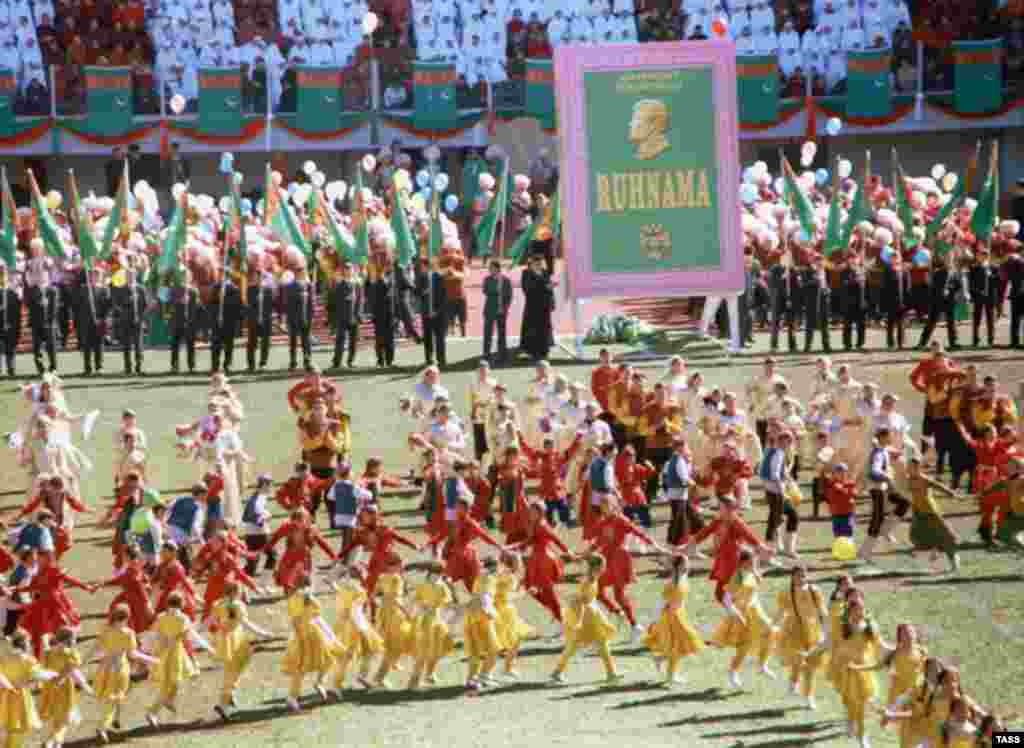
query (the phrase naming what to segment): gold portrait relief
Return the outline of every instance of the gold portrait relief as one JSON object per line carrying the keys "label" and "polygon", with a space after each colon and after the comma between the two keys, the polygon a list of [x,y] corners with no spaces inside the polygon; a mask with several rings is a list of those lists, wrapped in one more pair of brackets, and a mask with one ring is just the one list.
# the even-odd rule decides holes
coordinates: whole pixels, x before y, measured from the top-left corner
{"label": "gold portrait relief", "polygon": [[629,127],[629,140],[636,148],[634,155],[637,160],[653,160],[669,149],[670,145],[667,136],[670,124],[670,116],[667,104],[663,100],[653,99],[643,99],[634,105]]}

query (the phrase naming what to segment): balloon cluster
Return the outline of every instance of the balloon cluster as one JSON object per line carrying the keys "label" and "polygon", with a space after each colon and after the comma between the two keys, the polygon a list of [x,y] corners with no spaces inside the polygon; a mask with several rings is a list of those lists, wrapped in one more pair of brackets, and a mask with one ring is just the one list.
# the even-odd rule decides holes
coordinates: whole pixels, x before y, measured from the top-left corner
{"label": "balloon cluster", "polygon": [[[421,169],[416,176],[416,184],[419,189],[417,194],[421,196],[424,205],[428,205],[435,192],[439,201],[451,184],[449,177],[445,172],[438,172],[431,177],[431,173],[425,169]],[[442,203],[447,213],[453,213],[459,208],[459,201],[457,196],[452,194],[443,197]]]}

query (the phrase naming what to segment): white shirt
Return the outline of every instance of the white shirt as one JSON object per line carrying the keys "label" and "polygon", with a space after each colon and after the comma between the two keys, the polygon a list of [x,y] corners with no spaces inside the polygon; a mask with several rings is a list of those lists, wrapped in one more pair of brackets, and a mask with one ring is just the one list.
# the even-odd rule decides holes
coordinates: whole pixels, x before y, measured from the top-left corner
{"label": "white shirt", "polygon": [[431,444],[440,449],[445,449],[449,451],[460,451],[465,448],[465,436],[461,428],[455,423],[450,420],[446,423],[435,422],[431,427],[429,434],[429,440]]}
{"label": "white shirt", "polygon": [[267,534],[268,530],[267,524],[272,516],[268,506],[269,497],[265,494],[257,494],[249,499],[243,508],[243,517],[249,506],[249,502],[255,502],[254,509],[258,518],[258,523],[241,522],[241,527],[242,535],[260,535]]}
{"label": "white shirt", "polygon": [[473,382],[470,388],[470,395],[471,417],[474,424],[483,424],[485,421],[488,407],[494,396],[494,388],[497,382],[493,378],[487,377],[482,382],[479,378]]}

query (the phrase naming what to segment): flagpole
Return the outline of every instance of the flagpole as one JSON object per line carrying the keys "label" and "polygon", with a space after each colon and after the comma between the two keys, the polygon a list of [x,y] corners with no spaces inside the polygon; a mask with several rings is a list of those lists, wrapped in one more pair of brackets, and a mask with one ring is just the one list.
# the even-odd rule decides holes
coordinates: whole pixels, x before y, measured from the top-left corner
{"label": "flagpole", "polygon": [[[218,334],[223,334],[224,309],[228,276],[229,240],[229,228],[226,224],[224,227],[224,245],[223,250],[224,254],[219,304],[218,315]],[[233,185],[233,172],[228,175],[229,191]]]}
{"label": "flagpole", "polygon": [[[97,325],[96,313],[91,276],[91,258],[85,258],[82,263],[85,268],[85,274],[88,300],[92,317],[93,325]],[[75,204],[74,213],[77,232],[83,231],[82,220],[82,209],[78,194],[77,185],[74,191]],[[74,181],[74,174],[73,169],[69,169],[68,172],[70,180]]]}
{"label": "flagpole", "polygon": [[433,243],[435,227],[434,225],[436,216],[438,193],[435,182],[437,171],[437,165],[435,161],[429,161],[430,175],[431,201],[429,213],[427,257],[428,261],[426,277],[427,293],[427,306],[428,316],[433,326],[433,285],[432,281],[433,267]]}
{"label": "flagpole", "polygon": [[[503,176],[502,176],[504,187],[504,204],[500,207],[502,211],[501,224],[498,240],[499,244],[498,251],[499,259],[505,259],[503,254],[509,204],[510,200],[509,189],[509,173],[510,157],[506,154],[503,164]],[[501,187],[499,186],[498,196],[501,197],[502,193]]]}

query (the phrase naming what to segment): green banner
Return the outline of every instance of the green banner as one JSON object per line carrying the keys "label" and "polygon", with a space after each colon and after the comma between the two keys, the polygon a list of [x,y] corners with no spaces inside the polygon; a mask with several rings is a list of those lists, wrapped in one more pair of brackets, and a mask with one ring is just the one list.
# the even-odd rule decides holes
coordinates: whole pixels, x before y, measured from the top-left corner
{"label": "green banner", "polygon": [[954,106],[957,112],[968,114],[990,113],[1000,109],[1003,104],[1002,77],[1003,40],[989,40],[987,41],[958,41],[953,43],[954,55]]}
{"label": "green banner", "polygon": [[84,70],[85,74],[87,97],[88,128],[90,132],[100,135],[122,135],[133,128],[133,100],[132,69],[128,67],[112,67],[86,66]]}
{"label": "green banner", "polygon": [[342,79],[341,69],[304,66],[295,68],[297,89],[297,112],[296,123],[299,129],[310,132],[329,132],[339,129],[339,119],[344,107],[341,83]]}
{"label": "green banner", "polygon": [[543,129],[552,129],[556,128],[556,112],[554,90],[554,77],[553,64],[551,60],[529,59],[526,64],[525,109],[526,114],[537,119]]}
{"label": "green banner", "polygon": [[891,54],[889,50],[871,50],[860,52],[847,52],[847,91],[846,114],[852,117],[886,117],[892,115],[891,74]]}
{"label": "green banner", "polygon": [[592,249],[592,273],[648,273],[684,270],[720,269],[722,263],[721,250],[713,77],[711,67],[651,72],[585,72],[583,77],[591,201]]}
{"label": "green banner", "polygon": [[439,131],[456,129],[458,121],[458,114],[456,106],[456,73],[453,65],[447,63],[415,62],[413,75],[414,91],[414,108],[413,125],[416,129]]}
{"label": "green banner", "polygon": [[13,70],[0,67],[0,133],[8,134],[12,131],[15,121],[14,107],[17,88],[15,74]]}
{"label": "green banner", "polygon": [[763,124],[777,122],[779,114],[779,76],[776,56],[745,56],[737,60],[737,85],[740,122],[747,124]]}
{"label": "green banner", "polygon": [[199,129],[202,134],[228,135],[241,133],[243,116],[242,107],[242,74],[240,68],[202,68],[199,72]]}

